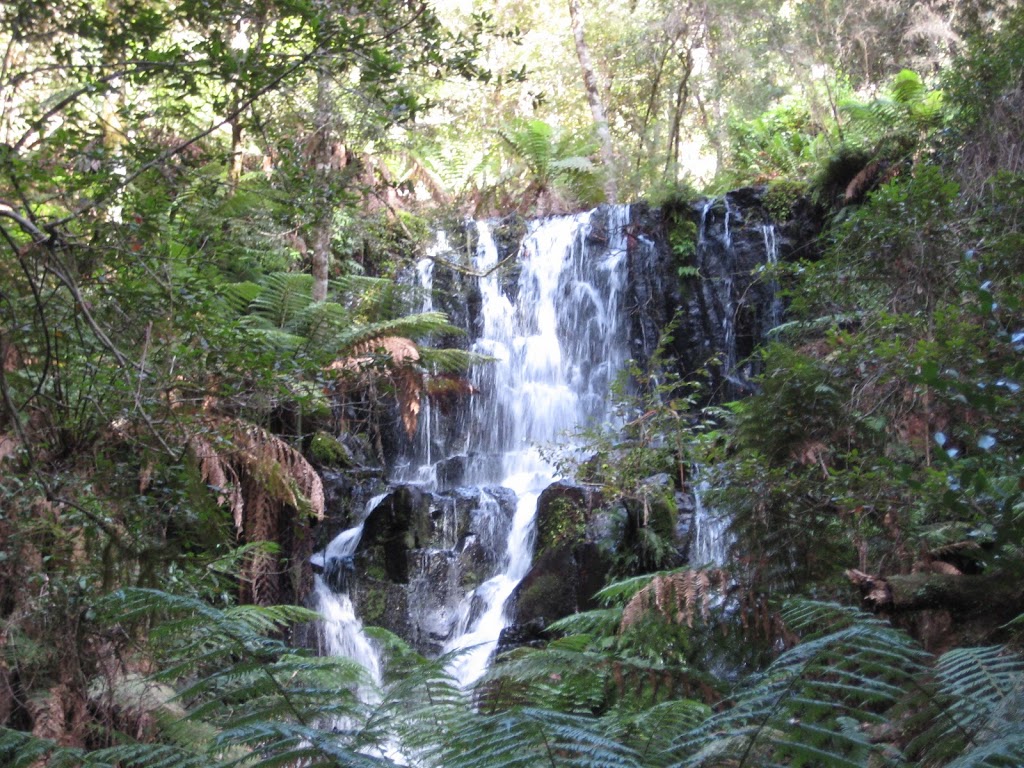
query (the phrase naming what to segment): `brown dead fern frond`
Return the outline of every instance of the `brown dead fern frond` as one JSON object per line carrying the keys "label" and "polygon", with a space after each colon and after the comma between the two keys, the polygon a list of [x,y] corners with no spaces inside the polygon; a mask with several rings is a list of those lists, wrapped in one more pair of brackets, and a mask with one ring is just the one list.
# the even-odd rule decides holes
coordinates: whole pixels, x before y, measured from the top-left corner
{"label": "brown dead fern frond", "polygon": [[[262,428],[241,420],[217,416],[208,416],[203,419],[204,433],[189,436],[188,445],[198,464],[202,480],[217,493],[217,503],[230,509],[240,538],[245,544],[280,543],[293,513],[286,511],[292,509],[320,520],[324,518],[325,502],[322,479],[301,453],[285,441]],[[256,549],[246,557],[240,574],[242,600],[261,605],[275,604],[280,597],[282,572],[277,554],[265,549]]]}
{"label": "brown dead fern frond", "polygon": [[333,362],[328,366],[328,370],[337,371],[340,377],[352,372],[364,372],[383,361],[389,369],[389,375],[394,383],[402,422],[407,434],[412,437],[417,429],[424,383],[423,373],[416,365],[421,358],[417,344],[408,338],[393,336],[384,336],[361,342],[353,347],[351,355]]}
{"label": "brown dead fern frond", "polygon": [[620,632],[624,632],[649,616],[655,614],[675,624],[685,624],[689,627],[693,626],[694,618],[698,615],[705,621],[708,617],[713,598],[724,595],[730,581],[729,573],[722,569],[690,569],[656,576],[626,604],[620,626]]}
{"label": "brown dead fern frond", "polygon": [[240,420],[223,417],[207,417],[205,425],[220,438],[216,445],[203,435],[194,435],[189,438],[189,448],[198,462],[202,480],[218,493],[218,504],[229,506],[232,510],[237,528],[241,529],[249,494],[257,492],[270,495],[275,501],[309,513],[320,521],[324,515],[324,493],[321,478],[301,453],[285,441],[262,428]]}
{"label": "brown dead fern frond", "polygon": [[188,442],[189,448],[198,464],[202,481],[217,494],[217,505],[226,506],[231,510],[236,529],[241,529],[243,524],[245,500],[240,487],[239,478],[230,459],[230,454],[217,451],[210,442],[200,435],[192,435]]}

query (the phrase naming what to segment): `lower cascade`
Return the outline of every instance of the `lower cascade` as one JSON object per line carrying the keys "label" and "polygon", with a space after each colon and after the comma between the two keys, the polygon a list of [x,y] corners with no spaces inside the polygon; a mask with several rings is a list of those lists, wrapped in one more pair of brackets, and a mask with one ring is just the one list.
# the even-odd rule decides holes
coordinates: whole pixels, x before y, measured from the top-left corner
{"label": "lower cascade", "polygon": [[[367,667],[371,678],[379,683],[381,662],[362,629],[364,623],[385,626],[428,655],[453,654],[450,671],[464,688],[481,678],[510,620],[517,589],[532,570],[538,499],[560,479],[543,448],[557,445],[560,452],[570,451],[574,433],[589,427],[614,428],[613,385],[631,358],[648,356],[657,342],[650,315],[663,326],[678,312],[683,313],[681,336],[701,336],[701,322],[711,328],[692,355],[723,360],[722,382],[739,380],[741,360],[749,354],[750,332],[778,323],[779,306],[771,294],[754,309],[741,310],[737,294],[752,292],[734,253],[741,208],[711,201],[694,207],[694,220],[699,223],[696,259],[702,274],[714,275],[689,295],[696,308],[687,304],[668,251],[637,230],[635,212],[628,206],[603,207],[587,213],[529,221],[517,252],[498,242],[492,223],[476,222],[467,314],[472,351],[491,359],[473,367],[464,386],[470,393],[454,413],[425,401],[414,443],[391,469],[391,490],[372,499],[351,526],[314,557],[316,603],[323,617],[322,652],[352,657]],[[717,544],[724,536],[701,505],[698,493],[692,559],[718,563],[727,555]],[[762,264],[779,258],[776,233],[761,221],[749,229]],[[428,297],[439,268],[430,258],[417,265],[416,274]],[[451,261],[447,236],[440,235],[432,257]],[[740,311],[764,313],[765,317],[740,319]],[[423,310],[435,308],[427,298]]]}

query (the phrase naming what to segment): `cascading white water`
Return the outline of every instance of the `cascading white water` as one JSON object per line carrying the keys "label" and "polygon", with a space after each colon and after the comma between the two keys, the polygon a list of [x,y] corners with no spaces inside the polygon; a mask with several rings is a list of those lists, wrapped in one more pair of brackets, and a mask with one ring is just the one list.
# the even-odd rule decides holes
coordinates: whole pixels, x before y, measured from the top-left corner
{"label": "cascading white water", "polygon": [[[435,565],[430,578],[426,567],[411,579],[408,590],[410,611],[417,633],[447,639],[443,650],[460,652],[451,671],[465,687],[476,681],[484,671],[506,622],[505,603],[530,568],[537,498],[555,479],[555,470],[542,456],[538,446],[566,442],[568,433],[608,418],[609,387],[629,355],[621,299],[626,281],[626,245],[627,206],[608,209],[601,232],[591,231],[597,212],[530,222],[517,262],[519,276],[512,287],[497,269],[499,254],[488,223],[477,223],[478,243],[473,266],[480,275],[480,332],[471,349],[494,359],[471,370],[472,394],[465,433],[451,445],[444,445],[444,431],[426,403],[421,413],[416,460],[396,469],[394,480],[437,492],[439,484],[437,464],[460,454],[466,463],[461,479],[460,499],[472,500],[472,536],[459,543],[455,534],[456,511],[436,500],[440,547],[410,553],[418,565]],[[336,595],[320,576],[316,585],[321,611],[329,620],[324,632],[326,651],[353,656],[379,677],[379,663],[356,618],[348,594]],[[425,594],[458,591],[456,547],[478,546],[493,569],[480,584],[454,603]],[[350,563],[362,532],[361,524],[341,534],[313,561],[329,572],[331,563]],[[434,260],[426,259],[417,264],[417,276],[424,293],[422,311],[433,309],[430,296]],[[431,255],[444,258],[451,248],[440,234]],[[514,513],[508,521],[509,491],[514,492]],[[363,516],[364,520],[381,499],[375,499]],[[422,583],[432,578],[446,581],[443,585]]]}
{"label": "cascading white water", "polygon": [[[314,597],[315,607],[322,617],[319,635],[321,646],[319,650],[322,654],[351,658],[365,668],[373,686],[379,686],[381,682],[381,665],[380,654],[364,633],[362,623],[357,616],[347,585],[351,582],[352,559],[362,535],[365,519],[384,498],[384,494],[373,497],[367,504],[357,524],[336,536],[323,551],[315,554],[311,559],[314,565],[319,567],[320,573],[314,576]],[[370,697],[370,691],[361,691],[363,699]]]}
{"label": "cascading white water", "polygon": [[707,483],[701,482],[693,487],[694,502],[693,529],[693,539],[690,547],[689,560],[691,566],[698,567],[708,566],[719,567],[726,565],[734,538],[730,531],[731,519],[729,515],[718,510],[710,509],[704,504],[703,495],[707,490]]}
{"label": "cascading white water", "polygon": [[498,261],[498,253],[487,224],[478,224],[479,240],[475,267],[486,275],[481,280],[483,331],[473,350],[496,358],[494,363],[476,368],[473,384],[481,394],[472,402],[470,454],[481,457],[467,468],[467,481],[481,485],[495,483],[515,491],[517,502],[501,571],[479,586],[463,601],[457,626],[445,650],[462,652],[452,670],[464,686],[480,678],[506,624],[505,602],[530,568],[537,499],[541,491],[555,480],[554,468],[537,451],[540,445],[566,440],[568,432],[606,416],[610,383],[627,357],[626,339],[621,324],[620,302],[625,279],[625,226],[629,209],[613,208],[608,218],[608,243],[600,251],[586,246],[593,212],[532,222],[522,246],[515,304],[502,290],[499,274],[489,271]]}
{"label": "cascading white water", "polygon": [[[762,230],[764,237],[766,258],[764,267],[772,271],[778,266],[779,249],[778,238],[775,224],[762,224]],[[768,329],[774,328],[782,322],[783,308],[782,300],[779,294],[777,281],[772,276],[771,281],[772,296],[767,323]]]}

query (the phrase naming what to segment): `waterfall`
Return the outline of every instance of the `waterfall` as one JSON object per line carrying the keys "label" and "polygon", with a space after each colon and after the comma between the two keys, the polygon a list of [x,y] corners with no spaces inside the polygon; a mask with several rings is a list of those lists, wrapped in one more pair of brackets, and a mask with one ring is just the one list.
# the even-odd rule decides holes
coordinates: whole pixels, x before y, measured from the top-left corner
{"label": "waterfall", "polygon": [[512,300],[502,288],[500,274],[492,269],[498,262],[498,253],[488,224],[479,222],[475,268],[485,275],[481,280],[483,331],[473,350],[496,358],[493,364],[478,367],[473,373],[475,389],[481,393],[471,404],[469,450],[478,457],[467,470],[467,481],[478,485],[496,484],[514,491],[517,501],[501,570],[466,596],[446,651],[463,651],[452,669],[464,686],[480,678],[506,624],[505,602],[530,568],[537,501],[540,492],[555,480],[555,470],[539,455],[538,446],[565,440],[568,432],[607,417],[610,384],[624,364],[628,352],[621,311],[626,255],[625,229],[629,208],[617,207],[610,210],[606,241],[598,250],[587,244],[594,212],[531,222],[519,253],[520,271]]}
{"label": "waterfall", "polygon": [[[779,264],[779,248],[778,235],[775,225],[771,223],[762,224],[762,231],[764,236],[765,252],[765,262],[764,267],[773,272]],[[770,282],[771,300],[766,324],[765,333],[778,326],[782,322],[783,308],[782,300],[778,290],[778,284],[773,275]]]}
{"label": "waterfall", "polygon": [[715,509],[708,509],[704,503],[703,497],[708,488],[706,482],[699,482],[693,486],[694,504],[693,526],[694,530],[689,556],[690,565],[696,567],[708,566],[721,567],[727,563],[730,548],[733,542],[733,537],[729,530],[731,520],[730,516]]}
{"label": "waterfall", "polygon": [[[736,311],[735,307],[731,220],[733,214],[727,196],[720,200],[716,198],[708,199],[703,206],[700,217],[696,247],[699,267],[702,275],[701,287],[708,324],[708,340],[713,348],[720,352],[719,370],[721,378],[728,381],[733,379],[738,360],[736,337]],[[715,208],[721,202],[724,209],[721,220],[717,220]]]}
{"label": "waterfall", "polygon": [[364,700],[374,697],[373,688],[379,687],[382,679],[380,655],[363,631],[363,626],[356,614],[350,592],[353,579],[353,556],[362,536],[365,519],[386,496],[382,494],[372,498],[366,505],[357,524],[336,536],[323,551],[317,553],[310,559],[321,571],[314,576],[314,606],[321,616],[319,636],[321,654],[351,658],[366,669],[372,687],[359,691]]}
{"label": "waterfall", "polygon": [[[427,656],[453,653],[452,674],[466,687],[481,677],[508,622],[509,599],[531,570],[538,497],[559,477],[540,447],[571,448],[571,435],[587,427],[614,427],[611,387],[629,359],[632,343],[641,358],[652,351],[661,330],[678,310],[679,363],[684,374],[697,370],[717,355],[716,394],[729,397],[745,391],[746,363],[763,325],[777,324],[782,307],[777,302],[769,306],[765,280],[752,289],[756,265],[776,262],[782,249],[775,229],[752,218],[750,199],[730,201],[728,195],[693,209],[699,226],[696,258],[702,279],[683,296],[676,294],[671,253],[651,235],[639,230],[627,206],[604,207],[591,212],[530,221],[516,252],[498,232],[497,222],[471,222],[473,252],[456,254],[443,232],[410,276],[421,290],[418,310],[444,309],[470,330],[470,351],[491,358],[460,377],[436,378],[439,386],[455,386],[459,400],[423,400],[418,432],[392,464],[389,493],[372,501],[358,521],[313,559],[321,571],[316,583],[319,604],[337,636],[324,631],[325,650],[355,657],[379,678],[380,665],[356,615],[396,632]],[[706,509],[697,491],[691,563],[722,565],[729,545],[725,519]],[[442,269],[444,260],[459,264],[459,269]]]}

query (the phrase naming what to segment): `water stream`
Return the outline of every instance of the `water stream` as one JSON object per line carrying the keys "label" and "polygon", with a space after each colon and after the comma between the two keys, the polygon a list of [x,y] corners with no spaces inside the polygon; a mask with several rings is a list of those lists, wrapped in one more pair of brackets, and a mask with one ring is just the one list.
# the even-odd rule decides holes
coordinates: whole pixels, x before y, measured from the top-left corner
{"label": "water stream", "polygon": [[516,504],[501,570],[466,596],[446,651],[464,650],[452,670],[465,686],[480,678],[507,622],[504,604],[530,568],[537,497],[555,478],[554,468],[542,457],[537,447],[566,440],[568,432],[606,418],[610,383],[627,358],[626,338],[621,326],[620,302],[625,279],[625,227],[628,208],[613,208],[607,227],[607,240],[597,248],[587,242],[593,212],[532,222],[522,245],[514,302],[503,291],[499,271],[487,272],[498,262],[498,253],[487,224],[478,224],[479,240],[475,268],[487,275],[481,279],[483,332],[474,349],[497,360],[474,371],[474,385],[481,394],[471,404],[469,452],[481,458],[468,466],[467,482],[478,485],[497,484],[516,493]]}

